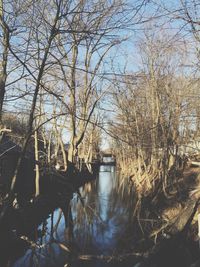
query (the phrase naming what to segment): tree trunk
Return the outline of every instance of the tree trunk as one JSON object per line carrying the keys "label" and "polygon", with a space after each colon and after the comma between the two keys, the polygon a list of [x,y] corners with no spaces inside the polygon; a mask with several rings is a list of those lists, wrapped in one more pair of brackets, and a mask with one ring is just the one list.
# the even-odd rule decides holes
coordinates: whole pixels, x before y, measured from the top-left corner
{"label": "tree trunk", "polygon": [[9,41],[9,30],[4,20],[3,7],[3,0],[1,0],[0,3],[0,23],[3,33],[3,38],[2,42],[3,48],[3,52],[1,64],[0,68],[0,125],[2,121],[2,112],[4,100],[5,92],[5,88],[7,76],[7,61],[8,57]]}

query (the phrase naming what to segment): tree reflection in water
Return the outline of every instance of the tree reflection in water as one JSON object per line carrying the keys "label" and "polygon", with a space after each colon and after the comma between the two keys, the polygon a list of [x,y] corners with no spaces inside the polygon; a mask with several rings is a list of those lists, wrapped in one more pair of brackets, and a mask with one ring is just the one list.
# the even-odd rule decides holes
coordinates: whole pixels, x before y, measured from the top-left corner
{"label": "tree reflection in water", "polygon": [[[72,201],[72,211],[74,226],[74,239],[73,246],[71,243],[69,248],[74,251],[70,257],[71,262],[70,266],[91,266],[95,267],[104,265],[108,266],[118,266],[118,263],[108,263],[97,260],[87,261],[88,260],[82,261],[73,260],[73,257],[79,255],[112,255],[126,250],[130,245],[132,238],[124,240],[123,237],[124,235],[130,220],[130,215],[133,209],[130,207],[132,204],[129,190],[127,185],[119,179],[119,175],[115,172],[115,167],[111,166],[101,166],[98,179],[91,184],[87,184],[80,190],[80,194],[75,195]],[[37,249],[29,250],[24,257],[18,260],[12,267],[41,266],[55,267],[63,266],[69,259],[68,255],[59,245],[52,241],[51,232],[51,222],[50,218],[47,222],[47,232],[45,237],[41,238],[41,244],[46,244]],[[66,244],[65,242],[64,227],[65,226],[63,217],[59,218],[60,210],[56,210],[54,216],[54,228],[57,222],[60,222],[53,235],[56,240]],[[124,262],[121,266],[125,267]]]}

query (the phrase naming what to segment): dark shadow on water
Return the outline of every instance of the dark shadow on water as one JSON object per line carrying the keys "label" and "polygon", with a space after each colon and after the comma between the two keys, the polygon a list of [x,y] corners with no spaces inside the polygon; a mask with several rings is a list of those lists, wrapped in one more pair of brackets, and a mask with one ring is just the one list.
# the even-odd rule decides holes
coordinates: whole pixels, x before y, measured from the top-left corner
{"label": "dark shadow on water", "polygon": [[[98,255],[107,256],[117,255],[130,246],[123,238],[126,229],[129,222],[128,207],[130,201],[125,197],[126,193],[123,188],[119,191],[120,183],[114,166],[101,166],[98,179],[91,184],[87,184],[80,190],[81,196],[83,201],[80,201],[80,196],[74,195],[72,202],[72,210],[74,225],[74,233],[75,241],[71,246],[73,251],[71,256],[60,248],[58,244],[52,244],[50,241],[50,229],[51,223],[50,218],[47,222],[47,232],[46,236],[42,238],[41,247],[42,248],[30,249],[26,252],[26,255],[15,262],[12,267],[28,267],[26,266],[56,267],[63,266],[70,260],[71,264],[68,266],[75,267],[81,266],[94,267],[102,267],[106,266],[113,267],[133,267],[133,257],[128,257],[121,262],[120,260],[115,261],[114,259],[110,258],[106,260],[100,259],[93,259],[76,260],[79,255],[100,256]],[[66,244],[64,234],[64,218],[62,217],[57,230],[54,234],[54,238],[59,241]],[[56,222],[59,216],[59,210],[56,210],[54,216],[54,222]]]}

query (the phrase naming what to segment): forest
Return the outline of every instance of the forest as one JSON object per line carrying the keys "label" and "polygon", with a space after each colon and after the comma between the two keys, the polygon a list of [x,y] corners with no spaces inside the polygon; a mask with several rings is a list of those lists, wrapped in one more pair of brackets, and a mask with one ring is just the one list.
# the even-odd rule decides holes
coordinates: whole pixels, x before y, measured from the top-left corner
{"label": "forest", "polygon": [[0,0],[0,267],[170,267],[200,267],[200,104],[200,0],[194,0],[93,0]]}

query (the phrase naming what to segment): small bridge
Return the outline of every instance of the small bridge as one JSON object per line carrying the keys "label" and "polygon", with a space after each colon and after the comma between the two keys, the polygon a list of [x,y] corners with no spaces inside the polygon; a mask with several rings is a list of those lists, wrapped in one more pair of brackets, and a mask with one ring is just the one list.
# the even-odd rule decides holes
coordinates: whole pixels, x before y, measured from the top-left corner
{"label": "small bridge", "polygon": [[109,151],[104,151],[106,152],[101,152],[100,155],[100,165],[109,166],[116,166],[116,156],[112,153]]}

